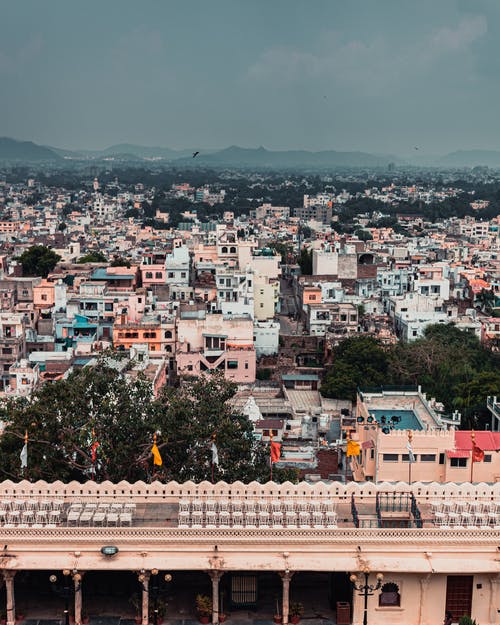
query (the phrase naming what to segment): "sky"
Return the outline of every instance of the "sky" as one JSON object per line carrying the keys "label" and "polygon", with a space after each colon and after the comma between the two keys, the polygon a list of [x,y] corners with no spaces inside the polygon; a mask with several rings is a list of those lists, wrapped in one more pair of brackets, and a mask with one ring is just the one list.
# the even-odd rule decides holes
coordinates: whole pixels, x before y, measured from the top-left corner
{"label": "sky", "polygon": [[235,145],[273,149],[360,150],[374,153],[408,155],[418,146],[421,154],[442,154],[459,149],[500,149],[500,0],[43,0],[0,0],[0,135],[71,149],[101,149],[120,142],[173,148],[214,149]]}

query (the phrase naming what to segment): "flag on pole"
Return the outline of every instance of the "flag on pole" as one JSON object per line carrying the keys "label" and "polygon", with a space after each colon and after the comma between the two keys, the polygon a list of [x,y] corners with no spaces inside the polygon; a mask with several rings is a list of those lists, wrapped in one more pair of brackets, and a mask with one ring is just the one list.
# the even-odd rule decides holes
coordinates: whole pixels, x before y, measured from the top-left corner
{"label": "flag on pole", "polygon": [[472,462],[480,462],[484,460],[484,451],[480,448],[474,443],[472,449]]}
{"label": "flag on pole", "polygon": [[408,455],[408,459],[409,463],[414,463],[416,462],[415,455],[414,455],[412,447],[411,442],[412,441],[408,440],[407,445]]}
{"label": "flag on pole", "polygon": [[218,450],[216,445],[215,440],[213,440],[211,445],[212,457],[212,464],[215,465],[219,466]]}
{"label": "flag on pole", "polygon": [[348,438],[347,442],[346,455],[348,457],[355,456],[359,456],[361,453],[361,447],[359,442]]}
{"label": "flag on pole", "polygon": [[157,466],[162,466],[163,462],[159,449],[158,449],[156,441],[157,441],[157,436],[155,432],[154,436],[154,440],[153,445],[151,449],[151,452],[153,456],[153,464]]}
{"label": "flag on pole", "polygon": [[21,464],[21,469],[26,469],[28,465],[28,434],[26,430],[24,440],[24,445],[21,452],[20,456]]}
{"label": "flag on pole", "polygon": [[94,429],[92,429],[92,438],[91,455],[91,459],[92,463],[95,463],[97,459],[97,449],[100,445],[100,443],[96,440],[95,433]]}
{"label": "flag on pole", "polygon": [[279,461],[280,460],[281,452],[281,444],[273,441],[272,436],[270,438],[270,445],[271,463],[275,463]]}
{"label": "flag on pole", "polygon": [[475,441],[475,433],[473,429],[471,432],[472,452],[471,457],[472,455],[472,463],[476,462],[480,462],[484,460],[484,451],[478,446],[477,445]]}

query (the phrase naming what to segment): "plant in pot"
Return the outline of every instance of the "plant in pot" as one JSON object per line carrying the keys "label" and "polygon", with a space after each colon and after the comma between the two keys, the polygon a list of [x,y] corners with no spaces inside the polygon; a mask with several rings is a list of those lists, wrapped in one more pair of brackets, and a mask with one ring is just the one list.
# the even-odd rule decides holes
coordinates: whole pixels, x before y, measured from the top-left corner
{"label": "plant in pot", "polygon": [[278,595],[276,595],[275,599],[276,609],[275,613],[273,617],[273,621],[278,625],[282,624],[282,616],[280,613],[280,604]]}
{"label": "plant in pot", "polygon": [[289,606],[289,613],[290,621],[293,625],[299,623],[300,619],[304,612],[304,608],[302,603],[298,602],[291,602]]}
{"label": "plant in pot", "polygon": [[[165,601],[160,598],[156,598],[156,606],[157,613],[158,623],[161,623],[165,617],[167,605]],[[149,614],[150,622],[154,622],[154,606],[155,604],[150,602],[149,609]]]}
{"label": "plant in pot", "polygon": [[133,607],[135,611],[135,621],[136,625],[140,625],[142,621],[142,602],[139,593],[133,593],[129,598],[129,602]]}
{"label": "plant in pot", "polygon": [[473,619],[469,616],[465,615],[459,619],[459,625],[478,625],[475,619]]}
{"label": "plant in pot", "polygon": [[211,619],[213,606],[212,605],[212,599],[207,595],[198,594],[196,597],[196,607],[198,618],[201,623],[205,624],[209,623]]}

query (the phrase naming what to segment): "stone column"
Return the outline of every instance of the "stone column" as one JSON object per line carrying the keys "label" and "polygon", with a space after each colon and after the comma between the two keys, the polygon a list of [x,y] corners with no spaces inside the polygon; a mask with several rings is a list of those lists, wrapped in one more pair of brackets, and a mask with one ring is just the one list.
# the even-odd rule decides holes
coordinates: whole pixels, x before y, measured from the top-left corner
{"label": "stone column", "polygon": [[498,600],[498,587],[500,580],[500,575],[496,575],[490,577],[490,591],[489,614],[490,622],[495,623],[498,615],[497,612],[498,608],[497,604]]}
{"label": "stone column", "polygon": [[139,580],[142,585],[142,625],[149,625],[149,582],[150,574],[142,571],[139,575]]}
{"label": "stone column", "polygon": [[283,625],[288,625],[289,617],[289,591],[291,578],[293,577],[293,573],[288,570],[279,573],[282,579],[283,588],[282,597],[282,609]]}
{"label": "stone column", "polygon": [[426,604],[426,595],[431,575],[430,573],[420,578],[420,595],[419,610],[419,614],[418,625],[425,625],[427,621],[426,618],[427,613]]}
{"label": "stone column", "polygon": [[15,625],[16,621],[15,595],[14,592],[14,579],[16,572],[8,570],[3,572],[6,588],[6,621],[7,625]]}
{"label": "stone column", "polygon": [[219,570],[213,570],[208,573],[212,581],[212,625],[219,625],[219,583],[222,576],[223,572]]}
{"label": "stone column", "polygon": [[82,625],[82,590],[81,585],[82,583],[83,573],[77,572],[73,574],[74,590],[74,607],[75,621],[75,625]]}

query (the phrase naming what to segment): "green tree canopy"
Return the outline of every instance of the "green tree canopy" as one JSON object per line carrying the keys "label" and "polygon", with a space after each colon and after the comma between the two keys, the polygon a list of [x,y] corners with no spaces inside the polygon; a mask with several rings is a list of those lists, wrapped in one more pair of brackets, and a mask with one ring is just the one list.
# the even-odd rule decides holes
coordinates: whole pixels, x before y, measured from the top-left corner
{"label": "green tree canopy", "polygon": [[34,245],[24,252],[23,252],[19,258],[22,265],[24,276],[40,276],[45,278],[54,268],[62,257],[48,247],[43,245]]}
{"label": "green tree canopy", "polygon": [[[3,416],[6,426],[0,441],[0,474],[3,478],[17,479],[21,477],[20,454],[26,430],[29,436],[27,477],[32,480],[87,481],[95,470],[96,480],[129,481],[159,479],[163,481],[174,480],[211,480],[211,439],[215,434],[220,465],[215,467],[215,479],[248,481],[269,479],[269,449],[254,438],[251,422],[242,414],[233,414],[227,402],[235,393],[236,387],[217,374],[183,383],[179,388],[166,388],[157,400],[153,398],[149,382],[142,378],[131,379],[107,365],[104,359],[96,366],[73,373],[67,379],[43,386],[29,402],[19,401],[8,405]],[[151,448],[155,431],[158,435],[157,444],[163,459],[162,467],[153,466]],[[296,478],[296,472],[276,469],[273,478],[278,481]],[[92,464],[92,443],[99,442],[96,453],[96,462]]]}
{"label": "green tree canopy", "polygon": [[107,258],[102,252],[98,251],[91,251],[79,258],[77,262],[81,264],[86,263],[101,263],[108,262]]}
{"label": "green tree canopy", "polygon": [[389,383],[387,377],[389,360],[388,353],[374,337],[358,335],[345,339],[334,349],[334,363],[327,371],[320,390],[325,396],[354,400],[356,396],[356,391],[359,386],[378,386]]}

